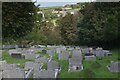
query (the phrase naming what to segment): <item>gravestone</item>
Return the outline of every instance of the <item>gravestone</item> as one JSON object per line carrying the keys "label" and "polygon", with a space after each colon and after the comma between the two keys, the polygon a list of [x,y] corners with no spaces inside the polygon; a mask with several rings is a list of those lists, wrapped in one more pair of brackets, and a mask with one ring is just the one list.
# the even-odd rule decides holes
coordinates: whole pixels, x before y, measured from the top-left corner
{"label": "gravestone", "polygon": [[59,60],[68,60],[69,58],[69,53],[66,51],[62,51],[62,53],[59,53]]}
{"label": "gravestone", "polygon": [[10,70],[4,70],[3,73],[3,78],[25,78],[25,74],[24,70],[18,69],[14,69]]}
{"label": "gravestone", "polygon": [[52,70],[59,69],[59,66],[58,62],[54,61],[53,62],[52,60],[48,62],[47,66],[47,70]]}
{"label": "gravestone", "polygon": [[96,50],[96,56],[100,57],[104,57],[105,55],[103,50]]}
{"label": "gravestone", "polygon": [[58,54],[62,52],[61,51],[60,48],[57,48],[56,50],[56,54],[57,52]]}
{"label": "gravestone", "polygon": [[46,54],[47,52],[47,50],[42,50],[42,54]]}
{"label": "gravestone", "polygon": [[94,62],[96,60],[96,56],[92,55],[93,56],[85,56],[85,60],[89,61],[93,60]]}
{"label": "gravestone", "polygon": [[40,63],[32,62],[25,62],[25,66],[24,69],[27,70],[32,69],[32,67],[34,71],[39,71],[41,67],[41,64]]}
{"label": "gravestone", "polygon": [[83,68],[82,61],[78,58],[70,58],[69,61],[69,67],[68,71],[79,71],[83,70]]}
{"label": "gravestone", "polygon": [[25,59],[35,59],[39,57],[40,55],[39,54],[29,53],[27,54],[25,54]]}
{"label": "gravestone", "polygon": [[34,74],[34,78],[41,78],[48,79],[48,78],[53,80],[55,77],[55,71],[51,70],[43,70],[41,71],[36,71]]}
{"label": "gravestone", "polygon": [[120,62],[113,62],[108,66],[108,70],[111,72],[120,72]]}
{"label": "gravestone", "polygon": [[40,57],[36,59],[35,58],[35,62],[40,63],[47,63],[48,61],[49,60],[45,57]]}
{"label": "gravestone", "polygon": [[11,53],[11,56],[14,58],[23,58],[21,52],[13,52],[15,53]]}
{"label": "gravestone", "polygon": [[53,50],[47,50],[47,53],[51,56],[53,56],[55,53],[55,51]]}

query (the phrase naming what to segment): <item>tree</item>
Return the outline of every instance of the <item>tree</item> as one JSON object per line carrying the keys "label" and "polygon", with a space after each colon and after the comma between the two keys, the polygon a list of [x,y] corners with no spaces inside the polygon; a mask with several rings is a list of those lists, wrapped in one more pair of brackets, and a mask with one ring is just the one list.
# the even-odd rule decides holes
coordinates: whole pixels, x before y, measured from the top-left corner
{"label": "tree", "polygon": [[5,2],[4,4],[3,2],[2,11],[2,32],[3,40],[4,42],[6,38],[6,40],[9,38],[15,40],[13,39],[17,39],[20,38],[24,36],[28,33],[31,32],[34,25],[34,21],[35,21],[34,15],[35,15],[38,9],[34,4],[35,3],[29,2],[25,3],[21,2]]}
{"label": "tree", "polygon": [[63,43],[64,44],[72,45],[76,44],[77,39],[77,35],[78,31],[77,26],[79,16],[77,15],[73,15],[69,13],[68,12],[66,16],[61,18],[59,22],[60,33],[62,37],[63,41],[62,39]]}

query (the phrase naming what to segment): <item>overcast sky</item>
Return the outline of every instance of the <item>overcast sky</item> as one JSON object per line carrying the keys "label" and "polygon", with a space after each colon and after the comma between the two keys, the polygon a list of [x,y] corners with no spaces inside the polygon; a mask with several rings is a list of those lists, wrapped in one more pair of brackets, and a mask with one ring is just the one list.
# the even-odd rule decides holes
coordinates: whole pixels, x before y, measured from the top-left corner
{"label": "overcast sky", "polygon": [[41,7],[45,7],[56,6],[63,6],[67,4],[74,4],[80,2],[90,2],[94,0],[43,0],[45,1],[39,0],[34,0],[32,1],[36,1],[38,2],[36,3],[41,5]]}

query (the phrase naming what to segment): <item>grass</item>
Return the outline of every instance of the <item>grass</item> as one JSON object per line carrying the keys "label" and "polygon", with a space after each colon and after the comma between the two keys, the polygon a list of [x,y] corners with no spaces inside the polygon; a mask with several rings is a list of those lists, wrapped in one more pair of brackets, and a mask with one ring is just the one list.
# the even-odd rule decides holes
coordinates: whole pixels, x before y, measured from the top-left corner
{"label": "grass", "polygon": [[13,64],[11,63],[20,64],[19,66],[20,68],[24,68],[25,62],[30,61],[34,62],[34,60],[23,59],[22,57],[22,59],[16,58],[11,57],[7,52],[3,52],[2,56],[3,60],[6,60],[7,62]]}
{"label": "grass", "polygon": [[[118,76],[120,76],[118,73],[113,73],[108,70],[106,66],[110,64],[111,61],[119,61],[118,58],[119,53],[120,55],[120,51],[116,50],[112,50],[112,54],[114,55],[110,56],[107,56],[103,58],[102,59],[102,60],[91,61],[87,61],[83,60],[83,65],[84,69],[82,71],[74,72],[68,72],[68,61],[60,61],[60,63],[62,66],[62,71],[60,72],[58,77],[61,78],[89,78],[85,76],[87,75],[90,74],[84,71],[89,70],[91,71],[95,74],[94,75],[92,73],[91,76],[93,75],[94,77],[95,78],[118,78]],[[96,67],[98,66],[93,66],[93,63],[94,65],[96,61],[100,66]]]}
{"label": "grass", "polygon": [[[119,61],[118,58],[118,57],[120,54],[120,49],[119,51],[117,50],[111,50],[113,55],[111,56],[107,56],[102,58],[102,60],[98,60],[98,59],[95,61],[87,61],[83,60],[83,65],[84,69],[82,71],[74,72],[68,72],[69,63],[68,60],[58,60],[58,54],[56,53],[53,57],[54,60],[59,62],[59,63],[61,66],[62,67],[61,72],[59,72],[58,78],[88,78],[85,76],[90,74],[89,73],[90,71],[93,72],[89,75],[93,76],[95,78],[118,78],[118,76],[120,76],[118,73],[113,73],[108,70],[106,66],[110,64],[111,61]],[[9,63],[13,63],[20,64],[21,69],[22,68],[24,67],[24,63],[28,61],[35,61],[33,60],[29,60],[23,59],[13,58],[6,52],[4,52],[2,56],[4,60],[5,60]],[[47,54],[42,54],[40,53],[42,52],[39,52],[35,54],[40,54],[43,56],[50,56]],[[47,64],[44,64],[43,67],[45,69],[47,69]],[[99,66],[94,66],[96,63],[96,61],[98,65],[99,63]]]}

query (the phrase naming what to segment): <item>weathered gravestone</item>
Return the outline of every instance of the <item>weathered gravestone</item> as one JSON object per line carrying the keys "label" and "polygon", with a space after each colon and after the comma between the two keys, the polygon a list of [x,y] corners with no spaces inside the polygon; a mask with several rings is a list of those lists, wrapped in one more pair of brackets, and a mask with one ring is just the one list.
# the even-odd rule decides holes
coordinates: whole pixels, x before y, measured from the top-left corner
{"label": "weathered gravestone", "polygon": [[69,70],[67,71],[79,71],[83,70],[83,67],[81,59],[77,58],[70,58],[69,61]]}
{"label": "weathered gravestone", "polygon": [[59,53],[58,58],[59,56],[59,60],[68,60],[69,58],[69,53],[66,51],[62,51],[62,53]]}
{"label": "weathered gravestone", "polygon": [[27,54],[25,54],[25,59],[35,59],[39,57],[40,55],[39,54],[29,53]]}
{"label": "weathered gravestone", "polygon": [[47,50],[42,50],[42,54],[46,54],[47,52]]}
{"label": "weathered gravestone", "polygon": [[32,69],[32,67],[34,71],[39,71],[41,68],[41,64],[40,63],[32,62],[26,62],[25,65],[24,69],[27,70]]}
{"label": "weathered gravestone", "polygon": [[120,62],[113,62],[108,66],[108,70],[111,72],[120,72]]}
{"label": "weathered gravestone", "polygon": [[58,62],[52,60],[48,62],[47,67],[48,70],[52,70],[59,69],[59,65]]}
{"label": "weathered gravestone", "polygon": [[53,56],[55,53],[55,51],[53,50],[47,50],[47,54],[48,52],[49,56]]}
{"label": "weathered gravestone", "polygon": [[96,60],[96,56],[92,55],[90,56],[85,56],[85,60],[89,61],[93,60],[94,62]]}
{"label": "weathered gravestone", "polygon": [[14,69],[10,70],[4,70],[3,73],[3,78],[25,78],[25,74],[24,70],[18,69]]}
{"label": "weathered gravestone", "polygon": [[40,63],[47,63],[48,61],[47,57],[40,57],[36,59],[35,58],[35,62]]}
{"label": "weathered gravestone", "polygon": [[47,78],[51,79],[50,78],[53,80],[55,77],[55,71],[51,70],[41,70],[43,71],[38,71],[34,72],[34,78],[44,78],[49,79]]}

